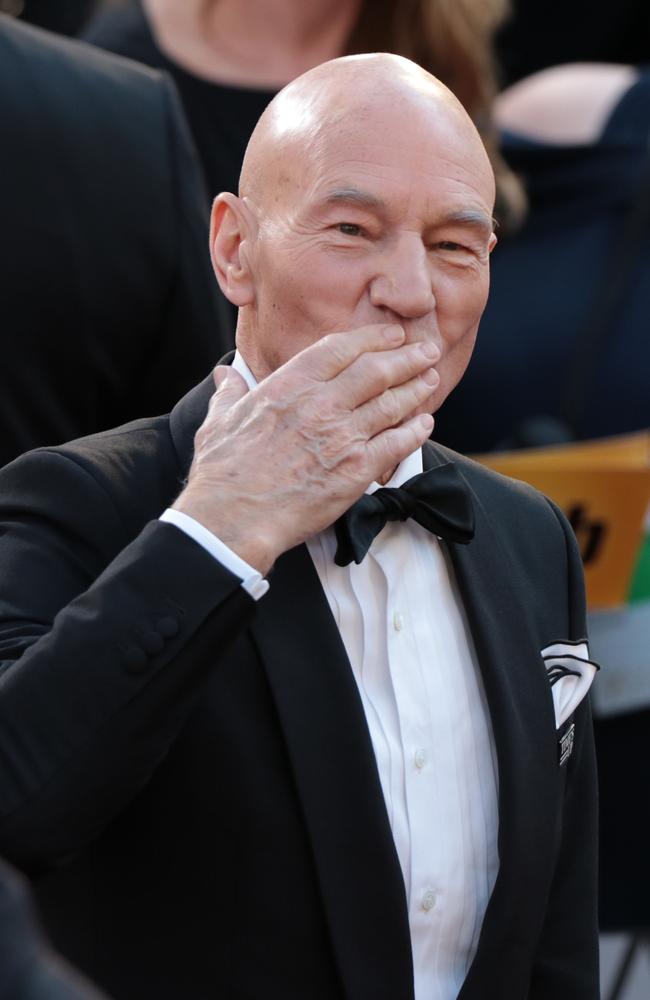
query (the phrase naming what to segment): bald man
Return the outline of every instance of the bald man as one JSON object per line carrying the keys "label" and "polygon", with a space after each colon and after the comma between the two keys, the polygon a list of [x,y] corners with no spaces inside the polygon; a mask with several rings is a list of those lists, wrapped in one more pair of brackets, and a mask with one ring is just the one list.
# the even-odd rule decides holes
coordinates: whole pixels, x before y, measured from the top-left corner
{"label": "bald man", "polygon": [[406,59],[376,54],[328,62],[289,85],[265,111],[248,148],[239,194],[221,194],[214,204],[210,244],[217,281],[239,311],[236,355],[164,416],[22,458],[2,474],[0,630],[6,673],[0,693],[0,848],[25,869],[38,873],[51,928],[60,946],[116,998],[286,1000],[596,1000],[598,993],[595,905],[594,766],[586,691],[590,680],[579,557],[566,521],[543,497],[428,442],[435,412],[464,373],[488,291],[494,185],[486,154],[465,112],[443,86]]}

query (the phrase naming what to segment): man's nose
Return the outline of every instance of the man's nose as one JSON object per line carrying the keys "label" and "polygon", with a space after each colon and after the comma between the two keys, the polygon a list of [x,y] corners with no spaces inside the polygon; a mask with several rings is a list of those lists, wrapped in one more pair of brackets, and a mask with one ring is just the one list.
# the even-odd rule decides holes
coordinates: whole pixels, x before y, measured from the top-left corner
{"label": "man's nose", "polygon": [[373,305],[390,311],[401,317],[412,319],[424,316],[435,308],[436,304],[433,286],[433,273],[427,250],[419,236],[409,234],[396,241],[392,248],[383,253],[380,267],[370,283],[370,298]]}

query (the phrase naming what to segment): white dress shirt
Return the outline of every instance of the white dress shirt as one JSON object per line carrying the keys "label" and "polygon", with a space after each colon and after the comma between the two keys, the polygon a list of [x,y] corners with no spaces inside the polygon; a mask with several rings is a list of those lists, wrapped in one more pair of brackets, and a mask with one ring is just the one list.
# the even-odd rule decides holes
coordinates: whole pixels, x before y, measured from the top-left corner
{"label": "white dress shirt", "polygon": [[[489,716],[476,656],[455,582],[439,540],[413,521],[388,523],[373,542],[362,563],[339,568],[334,562],[336,539],[331,527],[306,542],[347,653],[364,709],[392,833],[405,884],[413,958],[416,1000],[455,1000],[475,953],[484,914],[498,871],[496,757]],[[260,576],[200,525],[201,530],[218,543],[216,549],[171,511],[162,516],[187,532],[241,578],[249,593],[261,597]],[[423,470],[420,449],[401,463],[387,486],[397,486]],[[256,382],[238,352],[232,365],[252,387]],[[374,482],[366,492],[380,488]]]}

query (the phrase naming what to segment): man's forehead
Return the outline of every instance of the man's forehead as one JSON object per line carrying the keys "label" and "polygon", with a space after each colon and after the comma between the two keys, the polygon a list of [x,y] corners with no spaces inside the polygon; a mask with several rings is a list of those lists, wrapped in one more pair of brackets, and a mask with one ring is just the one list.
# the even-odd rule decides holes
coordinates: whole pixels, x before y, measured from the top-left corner
{"label": "man's forehead", "polygon": [[[318,140],[309,146],[286,151],[286,164],[289,171],[295,171],[297,186],[309,192],[311,198],[328,204],[345,203],[372,210],[382,210],[407,193],[412,202],[418,201],[425,212],[438,211],[441,202],[448,200],[457,208],[492,209],[493,178],[490,164],[480,139],[473,129],[448,117],[402,115],[394,109],[386,115],[373,115],[355,127],[349,121],[334,129],[323,130]],[[467,195],[469,201],[464,206],[462,197],[453,199],[454,190]]]}
{"label": "man's forehead", "polygon": [[385,199],[369,191],[350,185],[345,186],[335,187],[325,191],[320,200],[323,205],[335,205],[339,204],[354,205],[376,211],[385,211],[387,206]]}

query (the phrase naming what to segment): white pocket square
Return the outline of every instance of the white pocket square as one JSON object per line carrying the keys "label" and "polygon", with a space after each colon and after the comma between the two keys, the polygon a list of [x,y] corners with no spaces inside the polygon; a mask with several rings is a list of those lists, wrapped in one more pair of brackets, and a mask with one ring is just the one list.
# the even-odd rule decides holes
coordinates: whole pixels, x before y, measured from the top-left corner
{"label": "white pocket square", "polygon": [[587,693],[600,666],[589,658],[587,642],[562,642],[558,641],[548,646],[541,651],[551,686],[555,712],[555,720],[557,729],[570,717]]}

